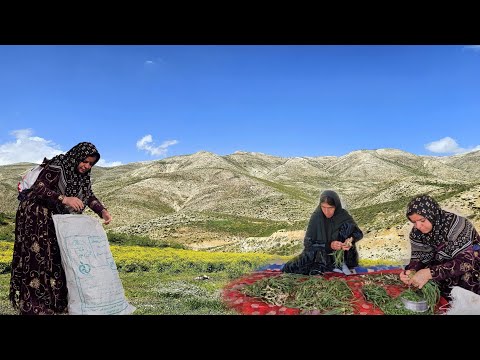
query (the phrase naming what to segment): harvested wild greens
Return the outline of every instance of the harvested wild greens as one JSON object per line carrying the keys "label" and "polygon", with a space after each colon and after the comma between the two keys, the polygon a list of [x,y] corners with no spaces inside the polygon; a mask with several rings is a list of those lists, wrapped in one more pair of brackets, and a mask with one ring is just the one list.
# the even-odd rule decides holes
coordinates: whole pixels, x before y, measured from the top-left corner
{"label": "harvested wild greens", "polygon": [[[345,250],[341,249],[340,250],[336,250],[331,254],[334,258],[334,263],[335,267],[340,268],[344,262],[345,254]],[[348,238],[344,243],[344,245],[351,246],[352,246],[352,238]]]}
{"label": "harvested wild greens", "polygon": [[371,283],[367,283],[362,287],[362,291],[364,296],[367,301],[372,302],[375,306],[380,307],[382,306],[391,300],[391,299],[384,287]]}
{"label": "harvested wild greens", "polygon": [[434,314],[435,307],[440,299],[440,291],[438,285],[434,282],[429,280],[421,289],[416,289],[410,288],[401,293],[399,297],[405,298],[404,299],[416,302],[422,301],[426,301],[428,308],[428,314]]}
{"label": "harvested wild greens", "polygon": [[370,274],[362,275],[362,279],[364,282],[366,284],[370,282],[374,282],[383,285],[403,285],[403,283],[400,279],[398,275],[399,274],[394,274],[388,273],[386,274]]}
{"label": "harvested wild greens", "polygon": [[334,258],[334,263],[335,267],[340,268],[342,265],[344,261],[344,250],[336,250],[331,254]]}
{"label": "harvested wild greens", "polygon": [[[309,276],[287,273],[283,273],[277,276],[264,278],[251,284],[244,285],[239,291],[247,295],[258,299],[272,305],[283,306],[300,309],[304,313],[337,314],[353,314],[355,298],[345,279],[334,277],[329,279],[319,276]],[[384,285],[404,286],[397,274],[366,274],[357,278],[363,283],[361,290],[366,300],[372,303],[387,315],[414,315],[434,313],[435,307],[440,298],[440,293],[436,284],[430,281],[414,294],[413,289],[407,289],[395,299],[388,294]],[[408,298],[415,295],[419,300],[419,296],[427,301],[429,308],[429,312],[421,313],[406,309],[401,300],[402,296]]]}
{"label": "harvested wild greens", "polygon": [[[431,281],[424,285],[421,290],[409,288],[402,292],[398,297],[394,298],[390,297],[382,286],[382,285],[372,283],[367,281],[362,288],[362,292],[366,300],[371,302],[378,307],[387,315],[399,315],[408,314],[412,315],[419,314],[434,314],[436,304],[437,304],[440,298],[440,292],[437,284]],[[406,309],[401,300],[402,298],[416,302],[426,300],[428,307],[428,311],[424,313],[421,313]]]}
{"label": "harvested wild greens", "polygon": [[[435,307],[441,297],[440,290],[437,284],[433,281],[429,280],[421,289],[413,290],[410,288],[399,296],[405,297],[409,300],[416,301],[419,299],[426,300],[429,308],[429,313],[432,314],[434,313]],[[411,271],[408,277],[412,278],[415,274],[415,271]],[[420,295],[419,296],[415,298],[416,295]]]}
{"label": "harvested wild greens", "polygon": [[400,297],[394,298],[390,297],[382,286],[378,284],[371,283],[367,283],[361,289],[364,296],[366,300],[373,303],[376,307],[380,308],[385,315],[413,315],[420,314],[413,311],[404,308],[403,304],[400,299]]}
{"label": "harvested wild greens", "polygon": [[321,277],[306,277],[302,275],[286,274],[282,274],[278,276],[262,279],[252,284],[244,286],[240,291],[249,296],[255,297],[273,305],[292,307],[307,311],[312,310],[316,310],[322,313],[349,314],[353,314],[353,307],[351,303],[354,295],[344,279],[332,278],[328,280]]}

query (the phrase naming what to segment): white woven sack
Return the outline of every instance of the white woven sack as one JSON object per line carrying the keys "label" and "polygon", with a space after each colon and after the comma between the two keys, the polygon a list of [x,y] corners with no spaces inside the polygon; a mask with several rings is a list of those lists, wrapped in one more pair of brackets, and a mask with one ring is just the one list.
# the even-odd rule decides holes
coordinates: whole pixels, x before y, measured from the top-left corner
{"label": "white woven sack", "polygon": [[480,315],[480,295],[477,294],[458,286],[453,286],[450,295],[452,299],[450,302],[450,306],[449,310],[444,314],[448,315]]}
{"label": "white woven sack", "polygon": [[130,314],[136,309],[125,299],[124,290],[110,248],[106,234],[99,220],[88,215],[68,214],[53,215],[53,219],[61,255],[62,264],[66,276],[68,292],[68,313],[74,315],[99,315]]}

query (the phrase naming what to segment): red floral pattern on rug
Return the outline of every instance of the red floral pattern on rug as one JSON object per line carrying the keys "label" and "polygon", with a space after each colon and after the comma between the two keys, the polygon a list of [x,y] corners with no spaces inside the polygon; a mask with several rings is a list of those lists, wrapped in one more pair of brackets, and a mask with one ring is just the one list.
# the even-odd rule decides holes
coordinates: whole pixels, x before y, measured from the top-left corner
{"label": "red floral pattern on rug", "polygon": [[[241,314],[250,315],[291,315],[308,314],[315,315],[320,313],[314,311],[304,312],[300,309],[283,306],[272,305],[244,294],[239,290],[246,285],[254,283],[264,278],[279,276],[283,272],[276,270],[266,270],[252,273],[235,280],[228,284],[223,291],[223,299],[230,308],[234,309]],[[334,277],[339,277],[344,278],[352,291],[354,298],[352,304],[354,308],[354,314],[359,315],[384,315],[384,313],[370,302],[366,301],[361,292],[363,284],[363,279],[362,275],[383,274],[393,273],[398,274],[403,270],[395,269],[393,270],[384,270],[354,275],[347,276],[337,273],[329,273],[322,275],[327,279]],[[407,288],[399,285],[383,285],[389,295],[395,298]],[[442,297],[437,305],[436,313],[443,312],[448,302]]]}

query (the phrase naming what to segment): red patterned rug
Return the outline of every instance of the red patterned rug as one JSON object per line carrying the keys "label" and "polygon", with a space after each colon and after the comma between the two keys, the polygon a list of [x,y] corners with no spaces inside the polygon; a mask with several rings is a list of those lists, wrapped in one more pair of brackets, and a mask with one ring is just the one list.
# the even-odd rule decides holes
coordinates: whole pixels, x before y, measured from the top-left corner
{"label": "red patterned rug", "polygon": [[[291,308],[283,306],[272,305],[244,294],[239,290],[246,285],[251,284],[263,278],[279,276],[283,272],[276,270],[266,270],[252,273],[235,280],[228,284],[223,291],[223,299],[230,308],[234,309],[241,314],[250,315],[295,315],[306,314],[315,315],[320,313],[313,311],[305,312],[297,308]],[[360,290],[363,285],[363,274],[351,275],[347,276],[339,273],[334,272],[324,274],[323,277],[327,279],[334,277],[339,277],[344,278],[352,291],[354,296],[352,303],[354,307],[354,314],[359,315],[384,315],[384,313],[370,302],[366,301]],[[383,285],[389,295],[394,298],[406,289],[404,286],[396,285]],[[449,303],[442,297],[437,305],[435,313],[441,314]],[[398,274],[403,270],[399,269],[392,270],[384,270],[372,272],[368,272],[368,275],[377,274]]]}

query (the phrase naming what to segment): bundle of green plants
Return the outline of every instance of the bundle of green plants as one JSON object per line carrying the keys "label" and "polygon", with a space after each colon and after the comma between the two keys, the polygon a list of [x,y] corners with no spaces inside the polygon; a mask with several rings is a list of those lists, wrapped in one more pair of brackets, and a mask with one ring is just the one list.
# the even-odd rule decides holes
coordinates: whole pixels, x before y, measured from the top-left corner
{"label": "bundle of green plants", "polygon": [[[335,267],[340,268],[344,262],[345,252],[345,250],[341,249],[340,250],[336,250],[331,254],[334,258],[334,263]],[[351,246],[352,246],[352,238],[348,238],[344,243],[344,245]]]}
{"label": "bundle of green plants", "polygon": [[440,299],[441,296],[440,291],[438,284],[431,280],[430,280],[422,287],[421,291],[429,307],[429,312],[433,315],[436,305]]}
{"label": "bundle of green plants", "polygon": [[399,274],[386,273],[384,274],[370,274],[362,275],[362,280],[363,280],[365,284],[369,284],[371,282],[375,282],[376,284],[387,285],[403,285],[403,283],[400,279],[398,275]]}
{"label": "bundle of green plants", "polygon": [[353,298],[353,294],[351,290],[344,279],[336,278],[332,278],[328,280],[322,277],[310,277],[298,285],[294,298],[288,306],[308,310],[318,310],[322,313],[349,314],[353,314],[353,307],[352,302]]}
{"label": "bundle of green plants", "polygon": [[405,308],[399,297],[395,298],[391,297],[381,285],[372,283],[368,283],[363,286],[361,290],[366,300],[371,302],[377,307],[382,310],[385,315],[414,315],[419,313],[414,312]]}
{"label": "bundle of green plants", "polygon": [[308,311],[312,310],[316,310],[320,313],[339,314],[353,314],[353,309],[352,302],[353,298],[353,294],[344,279],[333,278],[329,280],[322,277],[310,277],[306,278],[302,275],[286,274],[282,274],[278,276],[262,279],[252,284],[245,285],[240,291],[249,296],[261,299],[269,304],[280,306],[286,306]]}
{"label": "bundle of green plants", "polygon": [[[433,314],[435,310],[436,305],[440,299],[440,290],[437,284],[433,280],[429,280],[422,288],[418,290],[414,290],[411,288],[408,289],[401,294],[401,298],[402,297],[408,300],[414,301],[418,301],[425,300],[428,306],[428,313]],[[415,271],[411,271],[408,277],[412,278],[415,274]]]}
{"label": "bundle of green plants", "polygon": [[334,264],[337,268],[341,267],[344,261],[344,250],[336,250],[331,254],[334,258]]}
{"label": "bundle of green plants", "polygon": [[302,275],[290,274],[286,273],[275,277],[268,277],[247,285],[241,289],[241,292],[249,296],[261,299],[267,303],[273,305],[282,306],[286,305],[288,298],[294,296],[298,285],[299,279],[303,277]]}
{"label": "bundle of green plants", "polygon": [[[394,298],[388,295],[387,291],[385,290],[384,285],[401,285],[403,284],[397,275],[391,274],[377,274],[373,275],[366,275],[362,276],[365,283],[362,288],[362,292],[366,300],[371,302],[383,311],[387,315],[403,315],[434,314],[435,308],[440,298],[440,292],[437,284],[433,281],[429,281],[420,289],[414,289],[410,287],[402,292],[398,297]],[[403,299],[416,302],[426,301],[428,306],[428,310],[421,313],[406,309],[401,299]]]}
{"label": "bundle of green plants", "polygon": [[409,288],[401,293],[399,296],[407,300],[413,301],[415,302],[426,301],[428,308],[427,312],[430,314],[434,314],[435,309],[436,305],[440,299],[440,291],[438,286],[434,281],[429,280],[421,289],[417,289]]}
{"label": "bundle of green plants", "polygon": [[390,301],[391,299],[384,287],[371,283],[366,283],[362,288],[362,292],[366,300],[373,303],[375,307],[376,306],[380,308]]}

